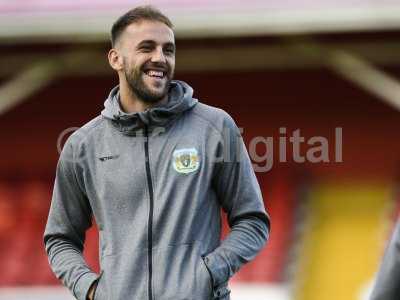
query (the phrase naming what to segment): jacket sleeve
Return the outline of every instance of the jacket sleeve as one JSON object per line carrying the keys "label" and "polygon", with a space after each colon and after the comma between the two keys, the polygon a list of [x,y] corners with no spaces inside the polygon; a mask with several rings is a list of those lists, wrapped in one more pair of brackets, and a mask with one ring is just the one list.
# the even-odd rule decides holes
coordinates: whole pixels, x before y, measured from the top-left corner
{"label": "jacket sleeve", "polygon": [[226,118],[222,136],[223,141],[218,156],[222,153],[220,161],[215,163],[215,172],[213,180],[213,184],[219,201],[222,207],[227,214],[228,221],[231,231],[215,250],[207,255],[204,260],[211,274],[214,287],[226,283],[233,274],[238,271],[241,266],[253,259],[256,255],[264,246],[269,236],[269,230],[270,226],[269,217],[265,210],[260,188],[254,172],[245,146],[239,131],[231,117],[226,114]]}
{"label": "jacket sleeve", "polygon": [[398,221],[395,228],[390,241],[385,252],[376,280],[370,300],[392,300],[399,299],[400,291],[400,222]]}
{"label": "jacket sleeve", "polygon": [[73,135],[67,140],[61,154],[57,166],[56,175],[49,214],[43,238],[48,259],[53,272],[78,300],[85,300],[90,286],[99,276],[89,268],[83,257],[83,251],[86,231],[91,225],[91,208],[85,195],[85,192],[76,171],[76,166],[77,158],[74,153],[73,145],[71,142]]}

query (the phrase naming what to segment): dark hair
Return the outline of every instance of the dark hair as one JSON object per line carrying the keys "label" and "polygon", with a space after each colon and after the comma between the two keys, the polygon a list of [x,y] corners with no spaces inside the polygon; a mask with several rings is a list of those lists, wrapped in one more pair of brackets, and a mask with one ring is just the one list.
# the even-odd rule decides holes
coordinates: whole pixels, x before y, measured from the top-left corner
{"label": "dark hair", "polygon": [[133,23],[138,22],[143,20],[158,21],[163,23],[172,29],[173,25],[169,18],[163,14],[157,9],[149,5],[144,6],[139,6],[135,8],[130,10],[123,15],[118,18],[113,25],[111,31],[111,44],[113,48],[118,39],[121,35],[125,28],[129,25]]}

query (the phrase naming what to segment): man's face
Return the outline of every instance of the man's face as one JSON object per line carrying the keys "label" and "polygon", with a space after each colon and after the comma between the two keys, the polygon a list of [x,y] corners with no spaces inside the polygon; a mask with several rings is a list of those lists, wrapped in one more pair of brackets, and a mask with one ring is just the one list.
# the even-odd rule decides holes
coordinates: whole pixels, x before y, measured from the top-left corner
{"label": "man's face", "polygon": [[175,66],[175,44],[173,31],[166,25],[160,22],[143,20],[138,23],[133,23],[127,26],[116,46],[121,52],[123,60],[123,72],[127,82],[132,92],[143,101],[147,103],[154,103],[159,101],[167,95],[170,83],[173,77]]}

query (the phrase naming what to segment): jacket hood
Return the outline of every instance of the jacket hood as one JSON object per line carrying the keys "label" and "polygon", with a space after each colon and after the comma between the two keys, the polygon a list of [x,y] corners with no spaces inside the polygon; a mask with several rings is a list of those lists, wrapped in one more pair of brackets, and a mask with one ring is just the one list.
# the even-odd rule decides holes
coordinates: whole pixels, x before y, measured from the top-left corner
{"label": "jacket hood", "polygon": [[168,94],[168,101],[164,104],[154,106],[142,112],[126,113],[121,108],[119,100],[119,85],[115,86],[111,91],[104,103],[104,108],[100,114],[106,118],[110,119],[115,126],[122,132],[126,134],[131,134],[147,125],[151,128],[158,127],[165,127],[176,118],[184,112],[194,107],[198,103],[197,99],[193,98],[193,89],[186,83],[182,81],[172,80]]}

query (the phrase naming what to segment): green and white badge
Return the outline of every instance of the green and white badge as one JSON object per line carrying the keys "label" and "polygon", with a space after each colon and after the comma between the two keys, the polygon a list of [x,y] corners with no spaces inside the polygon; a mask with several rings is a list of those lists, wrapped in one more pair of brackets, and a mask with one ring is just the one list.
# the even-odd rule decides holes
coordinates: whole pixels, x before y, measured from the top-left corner
{"label": "green and white badge", "polygon": [[175,170],[179,173],[186,174],[196,171],[199,167],[199,158],[197,150],[194,148],[187,148],[185,149],[179,149],[174,151],[173,154],[173,166]]}

